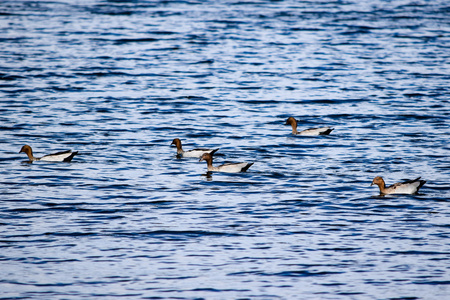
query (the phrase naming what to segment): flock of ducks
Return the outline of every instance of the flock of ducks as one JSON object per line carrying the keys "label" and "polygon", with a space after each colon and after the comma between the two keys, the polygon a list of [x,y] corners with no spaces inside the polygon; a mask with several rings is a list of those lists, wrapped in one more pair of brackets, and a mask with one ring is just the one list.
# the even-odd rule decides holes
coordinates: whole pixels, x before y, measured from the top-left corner
{"label": "flock of ducks", "polygon": [[187,151],[183,151],[181,140],[176,137],[171,144],[177,146],[177,158],[200,158],[199,162],[200,161],[206,161],[207,167],[208,172],[218,172],[233,173],[244,172],[251,167],[254,163],[229,163],[218,166],[217,167],[213,166],[213,154],[219,150],[219,148],[215,149],[195,149]]}
{"label": "flock of ducks", "polygon": [[[220,149],[195,149],[187,151],[183,151],[181,140],[177,138],[175,138],[170,145],[176,145],[178,158],[200,158],[200,161],[206,161],[208,172],[221,172],[232,173],[245,172],[254,164],[245,162],[235,163],[229,163],[217,166],[213,166],[213,155]],[[378,185],[381,195],[394,194],[416,194],[419,190],[426,182],[425,180],[420,180],[420,177],[415,179],[397,183],[387,187],[382,177],[378,176],[373,179],[371,186]],[[38,161],[55,162],[70,162],[74,156],[78,154],[78,150],[73,152],[69,150],[48,155],[38,158],[33,156],[32,148],[28,145],[24,145],[21,149],[19,153],[25,153],[28,157],[30,162]],[[289,117],[284,125],[292,125],[292,134],[296,135],[309,136],[329,135],[334,129],[330,127],[312,128],[301,131],[297,131],[297,121],[294,117]]]}

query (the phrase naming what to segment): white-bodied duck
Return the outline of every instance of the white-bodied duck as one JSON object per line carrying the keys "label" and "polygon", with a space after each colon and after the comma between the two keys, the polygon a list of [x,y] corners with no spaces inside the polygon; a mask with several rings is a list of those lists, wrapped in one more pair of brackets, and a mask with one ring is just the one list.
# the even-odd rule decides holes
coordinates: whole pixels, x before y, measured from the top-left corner
{"label": "white-bodied duck", "polygon": [[420,180],[421,176],[413,180],[409,180],[402,182],[396,183],[388,187],[385,186],[385,182],[382,177],[378,176],[373,179],[371,186],[376,184],[379,188],[382,195],[393,194],[416,194],[419,190],[426,182],[425,180]]}
{"label": "white-bodied duck", "polygon": [[23,153],[22,152],[26,153],[30,161],[30,162],[37,161],[58,162],[70,162],[73,158],[78,152],[78,151],[73,152],[70,150],[65,151],[52,154],[46,155],[40,158],[34,157],[33,154],[32,148],[28,145],[24,145],[21,149],[19,153]]}
{"label": "white-bodied duck", "polygon": [[212,155],[219,150],[219,148],[215,149],[195,149],[187,151],[182,150],[182,144],[180,139],[176,138],[175,138],[171,144],[171,145],[175,145],[177,148],[177,157],[186,157],[201,158],[204,153],[208,153]]}
{"label": "white-bodied duck", "polygon": [[254,163],[229,163],[221,165],[217,167],[212,166],[213,159],[212,155],[208,153],[204,153],[201,157],[199,161],[206,161],[207,163],[207,168],[208,172],[220,172],[233,173],[244,172],[248,170],[253,164]]}
{"label": "white-bodied duck", "polygon": [[289,117],[286,122],[285,125],[291,125],[292,127],[292,134],[296,135],[311,136],[328,135],[335,129],[330,127],[314,128],[307,129],[299,132],[297,130],[297,120],[293,117]]}

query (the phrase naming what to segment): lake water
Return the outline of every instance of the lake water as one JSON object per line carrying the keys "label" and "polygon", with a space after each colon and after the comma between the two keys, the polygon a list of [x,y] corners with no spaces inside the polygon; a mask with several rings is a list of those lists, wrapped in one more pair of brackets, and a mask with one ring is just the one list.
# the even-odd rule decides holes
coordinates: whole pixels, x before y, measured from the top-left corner
{"label": "lake water", "polygon": [[[302,1],[32,1],[0,1],[0,299],[450,299],[450,7],[447,0]],[[180,137],[186,150],[198,147],[220,148],[213,163],[255,162],[247,173],[206,175],[206,164],[195,159],[177,159],[171,141]],[[427,182],[418,195],[379,196],[378,188],[370,185],[375,176],[383,176],[388,184],[421,176]],[[27,157],[18,151],[28,143],[38,156],[69,149],[80,151],[71,163],[23,163]],[[323,126],[336,128],[330,136],[304,137],[291,135],[291,127],[283,125],[289,116],[299,119],[299,129]]]}

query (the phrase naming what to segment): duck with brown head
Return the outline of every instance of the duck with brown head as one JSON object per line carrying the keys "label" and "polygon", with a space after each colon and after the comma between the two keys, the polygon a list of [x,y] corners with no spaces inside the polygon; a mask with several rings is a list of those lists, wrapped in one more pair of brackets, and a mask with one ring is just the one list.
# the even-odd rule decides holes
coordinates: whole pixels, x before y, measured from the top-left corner
{"label": "duck with brown head", "polygon": [[371,185],[378,185],[381,195],[392,194],[416,194],[419,190],[426,182],[425,180],[420,180],[421,176],[413,180],[409,180],[402,182],[396,183],[388,187],[385,186],[385,182],[381,176],[376,176],[373,180]]}
{"label": "duck with brown head", "polygon": [[28,157],[30,161],[30,162],[37,161],[58,162],[70,162],[73,158],[78,153],[77,151],[73,152],[70,150],[65,151],[52,154],[46,155],[40,158],[34,157],[33,154],[32,148],[28,145],[24,145],[21,149],[19,153],[25,153]]}
{"label": "duck with brown head", "polygon": [[234,173],[245,172],[254,164],[252,163],[229,163],[221,165],[217,167],[213,167],[213,159],[212,155],[208,153],[204,153],[200,159],[199,161],[206,161],[207,163],[207,168],[208,172],[219,172]]}
{"label": "duck with brown head", "polygon": [[293,117],[289,117],[286,122],[285,125],[291,125],[292,127],[292,134],[296,135],[309,136],[329,135],[334,129],[334,128],[327,127],[315,128],[306,129],[302,131],[298,132],[297,129],[297,120]]}
{"label": "duck with brown head", "polygon": [[195,149],[187,151],[182,150],[182,144],[180,139],[176,138],[172,141],[171,145],[175,145],[177,148],[177,157],[181,158],[182,157],[187,157],[200,158],[204,153],[208,153],[212,155],[219,150],[219,148],[215,149]]}

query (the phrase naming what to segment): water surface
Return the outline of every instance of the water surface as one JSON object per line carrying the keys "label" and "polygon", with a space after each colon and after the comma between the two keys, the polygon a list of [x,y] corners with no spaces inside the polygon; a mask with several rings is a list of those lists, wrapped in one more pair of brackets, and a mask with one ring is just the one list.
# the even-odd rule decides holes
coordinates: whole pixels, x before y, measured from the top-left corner
{"label": "water surface", "polygon": [[[450,246],[449,63],[450,21],[448,1],[88,1],[1,1],[0,5],[0,162],[1,166],[0,187],[0,299],[447,299],[450,292]],[[214,164],[245,161],[255,162],[246,174],[205,174],[207,165],[194,159],[176,159],[171,139],[180,137],[186,150],[198,147],[220,148]],[[369,186],[374,176],[383,176],[388,184],[421,176],[427,182],[418,195],[378,196],[378,188]],[[27,158],[18,152],[25,143],[33,147],[36,157],[70,148],[80,152],[71,163],[23,163]],[[294,137],[284,123],[290,115],[298,119],[300,129],[323,126],[336,128],[329,137]]]}

